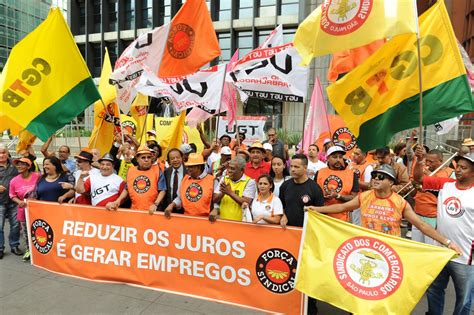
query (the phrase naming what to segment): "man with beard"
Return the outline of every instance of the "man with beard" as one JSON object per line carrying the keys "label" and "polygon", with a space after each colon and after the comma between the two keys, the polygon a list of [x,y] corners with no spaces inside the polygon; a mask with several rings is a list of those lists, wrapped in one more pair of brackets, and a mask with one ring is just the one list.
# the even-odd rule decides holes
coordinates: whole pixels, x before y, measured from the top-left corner
{"label": "man with beard", "polygon": [[[428,301],[428,314],[443,314],[446,286],[452,277],[456,294],[456,300],[453,314],[460,314],[464,315],[471,314],[472,293],[474,289],[474,267],[473,263],[474,227],[474,152],[469,154],[455,157],[456,165],[455,173],[456,179],[427,176],[423,176],[423,168],[425,161],[419,158],[414,169],[414,180],[421,184],[424,190],[439,191],[437,207],[437,230],[450,240],[444,241],[429,236],[442,244],[450,246],[454,243],[460,244],[462,255],[450,261],[443,269],[428,289],[427,293]],[[423,157],[426,151],[419,145],[416,150],[418,156]]]}
{"label": "man with beard", "polygon": [[[336,145],[329,148],[327,152],[327,163],[328,167],[322,169],[317,172],[315,176],[315,180],[322,189],[324,195],[325,205],[331,205],[346,202],[353,199],[357,194],[359,190],[358,181],[358,175],[346,166],[344,159],[345,151],[342,147]],[[349,222],[349,215],[345,211],[344,213],[331,214],[329,215],[344,221]]]}
{"label": "man with beard", "polygon": [[148,147],[143,146],[138,149],[136,156],[138,165],[130,168],[127,175],[126,188],[122,193],[117,201],[121,203],[124,201],[128,194],[131,200],[131,209],[136,209],[148,211],[151,215],[155,212],[165,197],[167,188],[165,178],[158,165],[152,165],[152,153]]}
{"label": "man with beard", "polygon": [[247,164],[245,170],[245,174],[252,179],[257,180],[261,174],[270,174],[270,163],[264,161],[265,151],[261,142],[256,142],[249,148],[250,156],[250,160]]}

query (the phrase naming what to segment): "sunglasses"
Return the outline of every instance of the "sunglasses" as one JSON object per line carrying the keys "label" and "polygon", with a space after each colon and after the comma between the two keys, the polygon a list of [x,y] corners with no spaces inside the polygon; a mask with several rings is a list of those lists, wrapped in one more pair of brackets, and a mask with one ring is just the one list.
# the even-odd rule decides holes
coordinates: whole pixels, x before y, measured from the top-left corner
{"label": "sunglasses", "polygon": [[149,156],[141,156],[140,159],[145,160],[151,159],[153,157]]}
{"label": "sunglasses", "polygon": [[390,178],[387,175],[379,173],[373,173],[372,175],[371,173],[371,178],[374,179],[381,180],[381,181]]}

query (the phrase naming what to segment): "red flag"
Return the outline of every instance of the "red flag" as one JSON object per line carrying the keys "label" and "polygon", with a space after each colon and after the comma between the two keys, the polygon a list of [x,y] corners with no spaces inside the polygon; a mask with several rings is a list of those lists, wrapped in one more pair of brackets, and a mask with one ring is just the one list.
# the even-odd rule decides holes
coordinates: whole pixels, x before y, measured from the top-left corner
{"label": "red flag", "polygon": [[204,0],[187,0],[172,21],[159,73],[159,77],[166,77],[184,75],[196,72],[203,66],[221,54],[221,52],[215,31],[206,4]]}
{"label": "red flag", "polygon": [[305,123],[303,145],[304,152],[308,152],[309,145],[315,143],[315,140],[319,138],[321,135],[325,134],[329,135],[330,130],[329,127],[329,123],[326,109],[326,105],[324,99],[321,84],[319,78],[317,76],[315,81],[312,95],[310,105]]}

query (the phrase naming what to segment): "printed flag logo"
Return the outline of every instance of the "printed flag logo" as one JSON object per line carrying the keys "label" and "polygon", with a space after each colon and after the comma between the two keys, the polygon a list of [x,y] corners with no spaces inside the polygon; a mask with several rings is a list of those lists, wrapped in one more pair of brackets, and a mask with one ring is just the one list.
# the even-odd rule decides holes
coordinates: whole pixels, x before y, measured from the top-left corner
{"label": "printed flag logo", "polygon": [[268,250],[261,254],[257,260],[256,268],[257,276],[261,284],[267,289],[272,292],[280,294],[288,293],[294,289],[297,261],[292,254],[282,249],[273,248]]}
{"label": "printed flag logo", "polygon": [[399,288],[403,279],[403,265],[399,255],[391,246],[380,240],[370,237],[354,237],[341,244],[337,250],[333,262],[333,268],[339,282],[347,292],[357,297],[368,300],[377,300],[384,299],[396,292]]}
{"label": "printed flag logo", "polygon": [[188,25],[183,23],[178,23],[180,24],[173,25],[171,29],[168,37],[167,46],[168,51],[171,56],[177,59],[183,59],[188,57],[192,53],[194,45],[195,39],[195,33],[192,27]]}
{"label": "printed flag logo", "polygon": [[331,35],[347,35],[357,30],[364,24],[371,12],[373,4],[372,0],[329,0],[324,2],[322,6],[321,29],[325,32]]}
{"label": "printed flag logo", "polygon": [[33,245],[39,253],[43,254],[47,254],[53,247],[54,235],[53,231],[50,225],[46,221],[38,219],[32,223],[31,228],[31,238]]}
{"label": "printed flag logo", "polygon": [[333,142],[342,144],[344,145],[344,149],[345,151],[349,151],[353,149],[356,145],[356,139],[355,137],[350,130],[346,127],[341,127],[336,130],[333,135]]}

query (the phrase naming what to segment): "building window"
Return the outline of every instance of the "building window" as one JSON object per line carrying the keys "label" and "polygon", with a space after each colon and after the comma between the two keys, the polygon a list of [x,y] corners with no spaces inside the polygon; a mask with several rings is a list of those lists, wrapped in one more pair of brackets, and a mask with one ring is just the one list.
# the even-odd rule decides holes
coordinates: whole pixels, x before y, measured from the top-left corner
{"label": "building window", "polygon": [[259,10],[259,14],[258,15],[259,17],[272,16],[276,16],[276,0],[260,0],[260,5],[258,6]]}
{"label": "building window", "polygon": [[99,77],[101,73],[102,64],[101,51],[101,44],[99,43],[92,43],[91,45],[92,59],[92,76],[95,77]]}
{"label": "building window", "polygon": [[160,9],[160,13],[162,20],[162,24],[166,24],[166,23],[170,22],[171,18],[171,0],[165,0],[161,2],[162,4],[161,8]]}
{"label": "building window", "polygon": [[117,42],[105,42],[108,52],[110,61],[112,66],[113,69],[118,56],[118,47]]}
{"label": "building window", "polygon": [[219,45],[221,49],[221,53],[222,61],[229,61],[231,57],[231,42],[230,33],[219,33],[218,36]]}
{"label": "building window", "polygon": [[283,103],[278,101],[267,100],[254,98],[249,98],[245,107],[244,108],[244,114],[252,116],[267,116],[267,121],[264,127],[266,131],[269,127],[281,128],[282,124],[281,118],[282,114]]}
{"label": "building window", "polygon": [[239,49],[239,58],[243,57],[244,56],[250,52],[253,48],[253,44],[252,33],[251,31],[247,31],[243,32],[239,32],[238,35],[237,42],[237,46]]}
{"label": "building window", "polygon": [[77,45],[81,54],[83,59],[86,60],[86,55],[85,44],[79,44]]}
{"label": "building window", "polygon": [[94,0],[92,4],[92,32],[95,33],[100,33],[101,31],[101,0]]}
{"label": "building window", "polygon": [[299,9],[299,1],[297,0],[282,0],[281,9],[281,15],[298,15]]}
{"label": "building window", "polygon": [[217,7],[216,9],[218,13],[218,20],[220,21],[231,20],[231,11],[232,1],[228,0],[228,1],[219,0],[221,1],[217,1]]}
{"label": "building window", "polygon": [[153,18],[152,20],[153,14],[153,0],[142,0],[142,17],[140,25],[141,28],[152,28],[153,26]]}
{"label": "building window", "polygon": [[78,20],[79,26],[79,34],[85,34],[86,16],[86,12],[85,1],[80,1],[78,2],[79,12],[79,22]]}
{"label": "building window", "polygon": [[239,13],[238,17],[241,19],[246,18],[252,18],[253,16],[253,0],[240,0],[239,3]]}
{"label": "building window", "polygon": [[284,29],[283,32],[283,42],[286,43],[292,42],[294,38],[294,36],[296,32],[296,28],[293,28],[289,29]]}
{"label": "building window", "polygon": [[111,32],[112,31],[117,31],[117,25],[118,17],[117,19],[118,1],[116,0],[109,0],[108,3],[108,27],[107,31]]}
{"label": "building window", "polygon": [[125,4],[124,12],[125,14],[125,21],[124,26],[126,30],[134,29],[135,27],[135,2],[133,1],[126,1]]}
{"label": "building window", "polygon": [[258,45],[261,46],[265,40],[272,31],[273,30],[259,30],[258,33]]}

